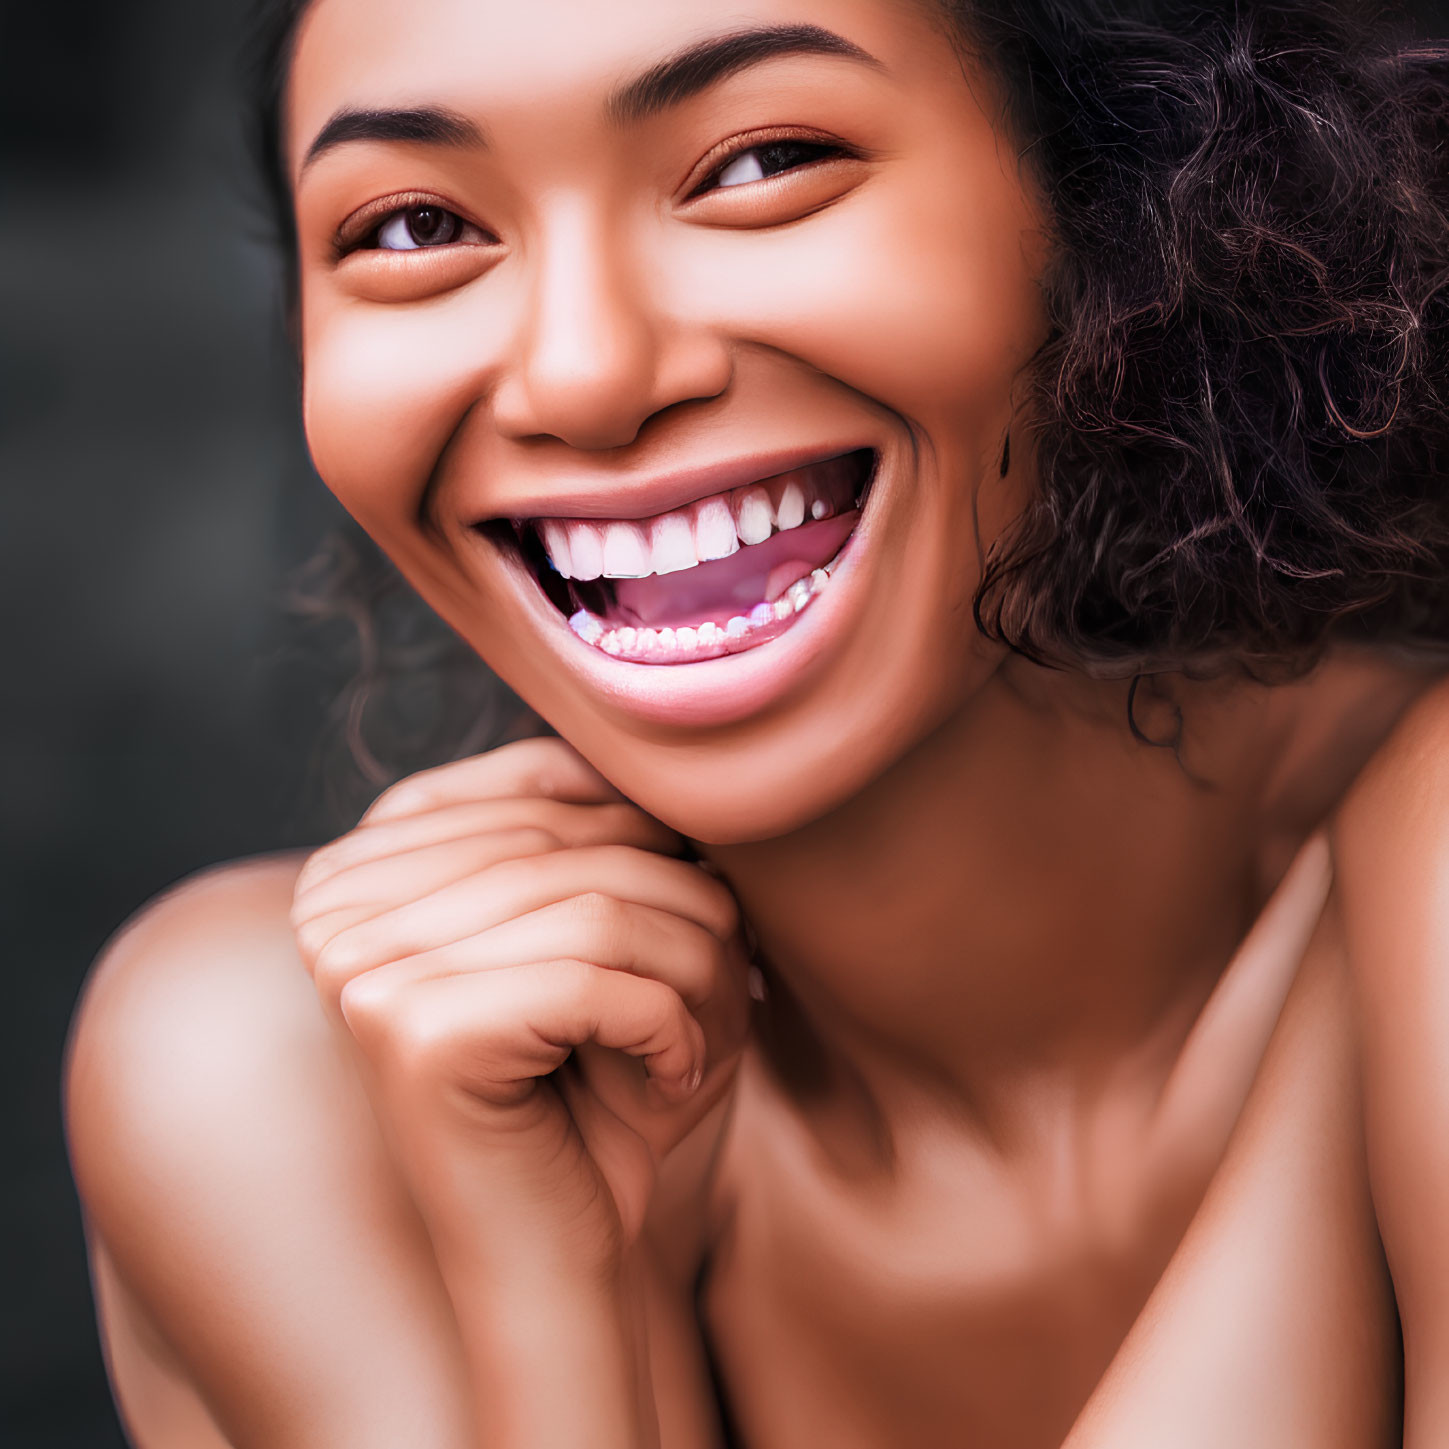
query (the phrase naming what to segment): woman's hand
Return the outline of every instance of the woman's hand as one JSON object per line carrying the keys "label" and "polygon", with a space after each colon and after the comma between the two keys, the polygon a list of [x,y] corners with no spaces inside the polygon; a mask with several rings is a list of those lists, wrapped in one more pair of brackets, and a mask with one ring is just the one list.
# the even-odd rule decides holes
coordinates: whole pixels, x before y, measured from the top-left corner
{"label": "woman's hand", "polygon": [[357,1041],[375,1111],[435,1239],[467,1236],[469,1256],[483,1259],[490,1277],[530,1282],[539,1272],[615,1272],[642,1225],[659,1161],[727,1090],[746,1033],[747,958],[737,906],[727,888],[698,864],[680,858],[682,838],[630,804],[565,743],[543,738],[413,776],[385,793],[352,832],[311,856],[298,881],[293,920],[299,945],[326,1007]]}

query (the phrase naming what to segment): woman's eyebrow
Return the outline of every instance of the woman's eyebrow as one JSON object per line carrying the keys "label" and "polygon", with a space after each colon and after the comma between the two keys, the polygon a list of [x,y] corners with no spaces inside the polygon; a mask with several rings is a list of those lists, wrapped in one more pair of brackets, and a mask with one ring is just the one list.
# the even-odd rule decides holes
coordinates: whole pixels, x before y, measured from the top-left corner
{"label": "woman's eyebrow", "polygon": [[336,112],[319,131],[308,148],[300,169],[304,173],[321,155],[338,146],[355,141],[395,141],[475,148],[487,145],[482,130],[468,117],[443,107],[420,106],[402,109],[344,108]]}
{"label": "woman's eyebrow", "polygon": [[[617,124],[633,124],[679,104],[741,70],[780,56],[810,54],[840,57],[884,70],[882,63],[853,42],[820,26],[800,24],[757,27],[710,37],[679,50],[616,89],[605,104],[606,115]],[[401,109],[344,108],[336,112],[319,131],[308,148],[300,169],[304,173],[320,156],[338,146],[356,141],[394,141],[476,148],[487,145],[482,127],[465,115],[445,107],[426,105]]]}
{"label": "woman's eyebrow", "polygon": [[770,59],[786,55],[809,54],[837,56],[884,70],[882,63],[859,46],[832,31],[814,25],[798,24],[757,27],[711,37],[679,50],[617,89],[609,98],[605,112],[618,124],[634,123],[679,104],[741,70]]}

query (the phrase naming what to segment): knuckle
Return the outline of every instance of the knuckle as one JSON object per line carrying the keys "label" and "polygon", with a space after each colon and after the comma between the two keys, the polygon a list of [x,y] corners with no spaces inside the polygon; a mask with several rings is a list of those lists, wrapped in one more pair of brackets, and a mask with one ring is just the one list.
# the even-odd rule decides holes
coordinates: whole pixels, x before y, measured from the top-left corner
{"label": "knuckle", "polygon": [[691,862],[679,862],[677,866],[694,903],[701,908],[702,923],[715,934],[729,935],[739,928],[741,917],[739,905],[730,887],[704,865]]}
{"label": "knuckle", "polygon": [[356,1037],[366,1045],[383,1046],[397,1028],[397,988],[376,972],[361,974],[342,983],[337,994],[338,1002],[348,1026]]}
{"label": "knuckle", "polygon": [[570,903],[572,913],[590,934],[603,941],[614,942],[627,930],[627,911],[623,904],[616,898],[598,890],[590,890],[573,897]]}
{"label": "knuckle", "polygon": [[391,1080],[421,1082],[439,1079],[455,1065],[458,1056],[455,1027],[422,1004],[407,982],[390,981],[385,972],[375,971],[358,976],[343,988],[339,1003],[349,1029],[373,1066]]}
{"label": "knuckle", "polygon": [[553,990],[565,1001],[579,1003],[588,1000],[597,989],[600,975],[599,968],[583,959],[570,957],[552,961],[547,967]]}
{"label": "knuckle", "polygon": [[384,1039],[386,1062],[390,1069],[416,1082],[433,1083],[458,1075],[460,1055],[456,1029],[433,1013],[413,1008],[405,997],[393,1003]]}
{"label": "knuckle", "polygon": [[711,911],[711,926],[719,937],[730,937],[740,930],[743,918],[739,904],[732,891],[722,883],[706,875],[708,886],[706,895]]}
{"label": "knuckle", "polygon": [[344,931],[329,938],[320,945],[313,958],[313,975],[319,990],[329,997],[339,998],[348,985],[361,977],[366,968],[366,959],[361,943],[351,931]]}
{"label": "knuckle", "polygon": [[548,853],[563,848],[563,841],[555,831],[541,823],[520,826],[514,833],[521,856]]}

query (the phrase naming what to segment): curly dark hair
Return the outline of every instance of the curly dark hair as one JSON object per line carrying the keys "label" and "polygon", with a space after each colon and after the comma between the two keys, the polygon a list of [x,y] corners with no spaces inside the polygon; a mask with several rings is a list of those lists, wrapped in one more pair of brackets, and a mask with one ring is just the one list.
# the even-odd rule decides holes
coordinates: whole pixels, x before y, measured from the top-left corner
{"label": "curly dark hair", "polygon": [[975,606],[984,631],[1039,661],[1119,673],[1180,668],[1300,672],[1331,638],[1442,649],[1449,635],[1449,48],[1410,43],[1401,23],[1322,0],[1215,5],[1178,0],[972,0],[952,7],[970,44],[1003,80],[1010,121],[1049,200],[1057,245],[1044,285],[1052,335],[1029,367],[1039,484],[1023,518],[990,554]]}
{"label": "curly dark hair", "polygon": [[[1414,649],[1449,649],[1449,47],[1416,41],[1408,18],[1337,0],[938,0],[958,42],[999,80],[1007,128],[1048,203],[1055,247],[1043,285],[1052,331],[1026,372],[1030,396],[1014,431],[1030,427],[1039,480],[1024,516],[989,552],[975,607],[982,631],[1041,663],[1119,676],[1181,669],[1287,677],[1307,669],[1335,638]],[[288,258],[294,249],[290,201],[278,151],[280,102],[290,41],[307,0],[267,0],[259,36],[255,138]]]}

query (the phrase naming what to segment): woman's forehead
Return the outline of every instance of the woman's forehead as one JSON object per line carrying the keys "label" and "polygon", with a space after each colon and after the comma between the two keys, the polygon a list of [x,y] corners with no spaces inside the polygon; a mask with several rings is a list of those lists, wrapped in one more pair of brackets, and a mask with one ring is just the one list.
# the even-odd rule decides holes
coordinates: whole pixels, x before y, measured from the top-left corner
{"label": "woman's forehead", "polygon": [[910,0],[668,0],[482,0],[315,0],[298,32],[288,90],[289,138],[294,161],[328,118],[341,109],[434,103],[484,122],[489,114],[540,113],[565,104],[607,115],[607,103],[661,63],[724,36],[812,33],[819,44],[797,43],[792,53],[834,57],[837,64],[858,52],[887,74],[951,65],[933,3]]}

